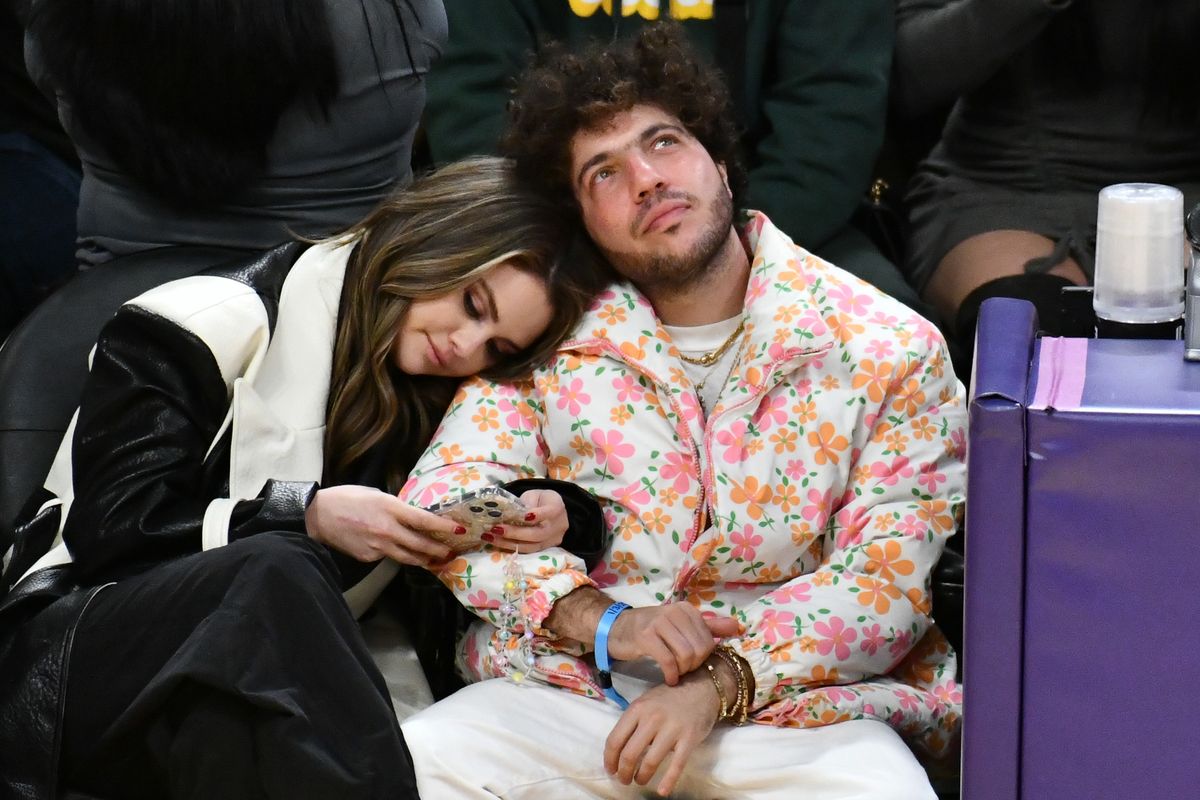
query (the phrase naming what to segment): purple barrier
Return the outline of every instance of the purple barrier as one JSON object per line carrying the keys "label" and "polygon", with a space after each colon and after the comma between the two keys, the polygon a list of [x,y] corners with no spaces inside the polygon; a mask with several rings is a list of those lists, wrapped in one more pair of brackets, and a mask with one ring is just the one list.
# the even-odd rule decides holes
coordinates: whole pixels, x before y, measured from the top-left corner
{"label": "purple barrier", "polygon": [[965,635],[963,800],[1092,800],[1096,798],[1178,798],[1199,796],[1200,760],[1195,753],[1193,703],[1200,658],[1200,596],[1195,589],[1200,495],[1193,484],[1200,475],[1200,366],[1182,360],[1182,342],[1033,338],[1032,307],[1019,301],[988,301],[981,313],[976,387],[971,406]]}

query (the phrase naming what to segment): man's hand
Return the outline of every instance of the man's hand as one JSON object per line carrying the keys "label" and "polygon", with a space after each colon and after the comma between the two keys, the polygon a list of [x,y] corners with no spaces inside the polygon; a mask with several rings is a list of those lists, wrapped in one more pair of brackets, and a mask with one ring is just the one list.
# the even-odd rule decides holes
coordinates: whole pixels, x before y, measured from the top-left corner
{"label": "man's hand", "polygon": [[630,660],[645,657],[653,659],[662,671],[665,683],[670,686],[676,685],[682,677],[699,667],[715,648],[718,639],[738,635],[739,624],[734,618],[705,616],[689,603],[673,603],[668,605],[628,609],[617,617],[610,632],[608,648],[610,657],[616,660]]}
{"label": "man's hand", "polygon": [[521,494],[520,499],[526,508],[524,524],[500,524],[484,535],[484,539],[499,548],[524,553],[536,552],[561,544],[568,527],[568,517],[562,497],[554,490],[530,490]]}
{"label": "man's hand", "polygon": [[625,786],[634,781],[640,785],[647,785],[667,755],[672,755],[671,763],[655,788],[660,796],[668,796],[673,790],[692,752],[709,734],[717,721],[719,713],[719,700],[714,686],[705,669],[688,673],[676,686],[659,685],[649,690],[631,703],[612,730],[605,743],[604,758],[605,769]]}
{"label": "man's hand", "polygon": [[[713,650],[718,639],[737,635],[741,629],[735,618],[706,616],[687,602],[628,609],[618,616],[610,631],[608,647],[610,657],[619,661],[648,657],[657,663],[668,685],[676,685],[682,676],[697,668]],[[543,625],[558,635],[590,645],[594,641],[596,629],[601,616],[613,600],[592,586],[581,586],[556,602]]]}
{"label": "man's hand", "polygon": [[401,501],[397,497],[370,487],[346,485],[319,489],[306,511],[305,520],[307,531],[311,538],[363,562],[371,562],[386,557],[401,563],[427,567],[443,562],[452,555],[452,549],[429,536],[427,531],[439,531],[447,535],[453,534],[457,523]]}

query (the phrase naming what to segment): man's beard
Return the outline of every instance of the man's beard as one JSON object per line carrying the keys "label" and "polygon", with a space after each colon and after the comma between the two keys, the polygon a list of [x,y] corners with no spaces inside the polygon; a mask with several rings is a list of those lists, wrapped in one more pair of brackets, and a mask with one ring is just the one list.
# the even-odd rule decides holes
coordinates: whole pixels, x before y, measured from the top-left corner
{"label": "man's beard", "polygon": [[[648,294],[661,293],[674,293],[690,288],[704,279],[717,264],[717,255],[728,240],[733,222],[733,206],[731,196],[722,187],[713,201],[708,223],[693,247],[681,254],[634,254],[604,249],[604,255],[617,271]],[[689,196],[664,194],[655,204],[671,199],[693,199]]]}

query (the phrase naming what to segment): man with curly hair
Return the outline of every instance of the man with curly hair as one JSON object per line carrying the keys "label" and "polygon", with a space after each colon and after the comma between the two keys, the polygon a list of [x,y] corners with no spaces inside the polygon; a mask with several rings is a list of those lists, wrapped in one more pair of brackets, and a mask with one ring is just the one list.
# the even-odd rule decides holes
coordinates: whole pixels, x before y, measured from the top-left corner
{"label": "man with curly hair", "polygon": [[929,578],[963,500],[963,396],[936,328],[895,300],[797,246],[759,211],[738,212],[741,178],[725,88],[672,27],[654,26],[635,39],[574,54],[553,47],[524,75],[512,102],[505,147],[525,178],[575,208],[597,248],[625,280],[604,293],[556,357],[522,385],[474,381],[464,385],[402,495],[425,506],[455,488],[536,475],[572,481],[590,491],[604,507],[604,553],[592,564],[558,548],[523,556],[490,548],[460,555],[440,569],[441,578],[479,618],[463,639],[459,668],[473,684],[403,723],[426,797],[486,798],[641,797],[646,786],[675,797],[930,798],[933,790],[908,745],[939,756],[954,745],[962,709],[954,653],[931,619]]}

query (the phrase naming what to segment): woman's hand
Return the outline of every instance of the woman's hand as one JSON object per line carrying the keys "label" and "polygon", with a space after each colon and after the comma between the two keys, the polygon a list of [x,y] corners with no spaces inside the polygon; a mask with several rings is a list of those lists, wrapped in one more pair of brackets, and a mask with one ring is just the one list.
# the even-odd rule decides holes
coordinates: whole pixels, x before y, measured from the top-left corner
{"label": "woman's hand", "polygon": [[559,494],[552,490],[529,490],[519,497],[526,509],[525,522],[519,525],[514,524],[498,525],[491,532],[484,535],[486,541],[498,548],[525,553],[535,552],[561,544],[568,527],[568,519],[564,502]]}
{"label": "woman's hand", "polygon": [[656,787],[658,794],[665,797],[671,793],[693,751],[709,735],[719,716],[719,701],[714,685],[704,669],[687,674],[677,686],[657,685],[634,700],[622,715],[606,740],[604,755],[605,769],[625,786],[634,781],[640,785],[647,785],[667,755],[672,756],[670,764]]}
{"label": "woman's hand", "polygon": [[365,486],[344,485],[319,489],[306,511],[305,520],[308,536],[361,562],[373,562],[385,557],[401,563],[427,567],[439,565],[452,556],[452,549],[430,537],[429,533],[436,531],[449,536],[459,527],[457,523],[401,501],[396,496]]}

